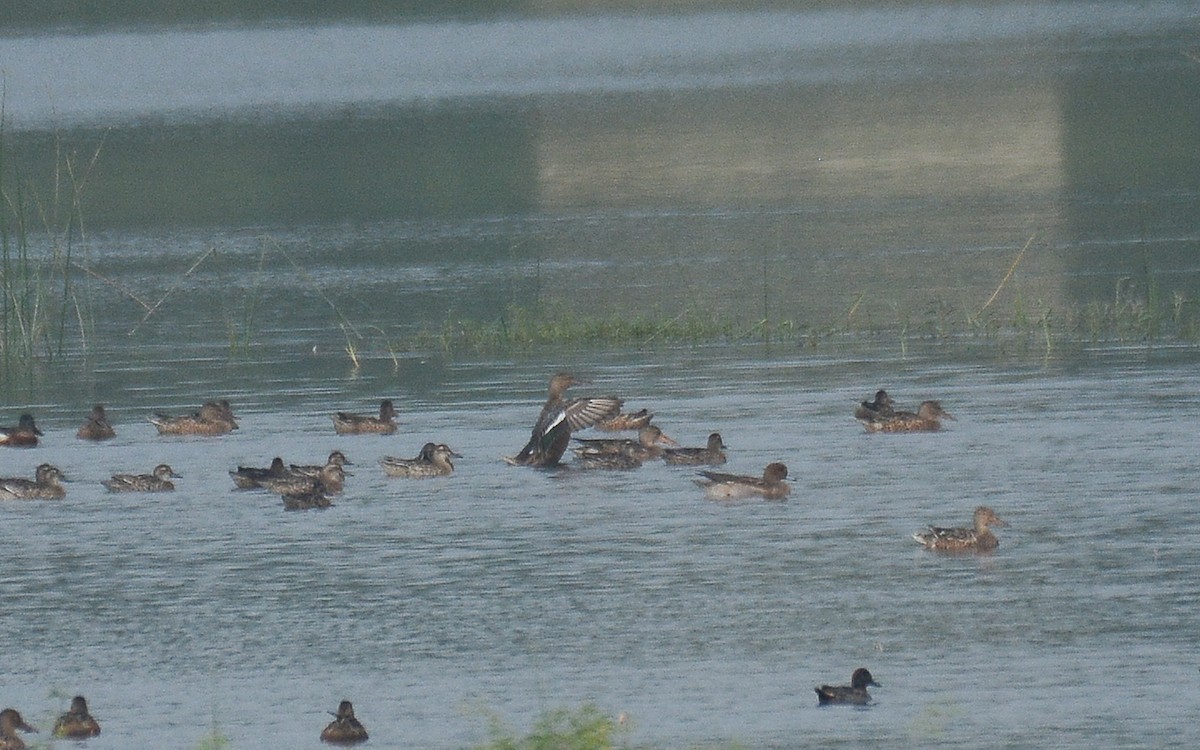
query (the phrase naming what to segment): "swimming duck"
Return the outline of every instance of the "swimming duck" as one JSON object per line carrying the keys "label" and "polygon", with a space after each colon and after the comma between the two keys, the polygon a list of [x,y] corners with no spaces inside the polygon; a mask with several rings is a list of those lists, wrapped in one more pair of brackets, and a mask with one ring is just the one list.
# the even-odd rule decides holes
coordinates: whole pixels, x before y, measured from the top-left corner
{"label": "swimming duck", "polygon": [[229,402],[225,400],[206,402],[198,411],[191,414],[175,417],[159,413],[150,418],[150,422],[155,425],[159,434],[213,436],[226,434],[239,428]]}
{"label": "swimming duck", "polygon": [[998,547],[998,540],[988,527],[992,525],[1001,526],[1006,525],[989,506],[978,506],[974,512],[972,528],[954,528],[930,527],[912,535],[915,540],[930,549],[951,552],[986,552],[994,550]]}
{"label": "swimming duck", "polygon": [[550,380],[548,397],[532,430],[530,439],[516,456],[504,459],[508,464],[547,467],[558,465],[569,444],[572,431],[582,430],[619,413],[623,400],[610,396],[564,399],[564,393],[571,387],[584,382],[567,373],[557,373]]}
{"label": "swimming duck", "polygon": [[341,450],[333,450],[329,455],[325,464],[321,465],[289,465],[289,471],[293,474],[314,477],[318,477],[324,467],[331,464],[343,467],[353,465]]}
{"label": "swimming duck", "polygon": [[82,739],[99,735],[101,731],[100,724],[89,714],[86,699],[82,696],[75,696],[72,700],[70,710],[58,717],[52,733],[57,737],[62,737],[74,739]]}
{"label": "swimming duck", "polygon": [[384,456],[380,461],[387,476],[403,478],[427,478],[447,476],[453,473],[454,466],[450,458],[461,458],[461,455],[456,453],[445,444],[436,444],[429,442],[424,445],[416,458],[406,459]]}
{"label": "swimming duck", "polygon": [[611,418],[599,421],[595,424],[595,428],[602,431],[633,431],[649,425],[654,415],[644,408],[636,412],[630,413],[620,413]]}
{"label": "swimming duck", "polygon": [[623,450],[615,452],[595,452],[585,450],[577,453],[577,457],[573,464],[576,468],[590,470],[630,470],[640,468],[644,462],[630,450]]}
{"label": "swimming duck", "polygon": [[335,744],[352,744],[362,742],[369,738],[364,726],[355,717],[353,707],[350,701],[344,699],[339,705],[336,713],[331,712],[336,718],[327,725],[321,733],[320,739],[325,742]]}
{"label": "swimming duck", "polygon": [[66,492],[61,483],[65,478],[62,472],[55,466],[48,464],[42,464],[35,469],[35,480],[20,477],[4,478],[0,479],[0,499],[60,499],[65,497]]}
{"label": "swimming duck", "polygon": [[871,698],[866,688],[870,686],[881,687],[879,683],[875,682],[870,672],[865,668],[860,667],[853,671],[850,686],[836,686],[824,685],[814,688],[819,697],[819,705],[842,704],[864,705],[870,702]]}
{"label": "swimming duck", "polygon": [[941,429],[940,418],[954,419],[954,417],[944,410],[938,401],[925,401],[920,404],[917,412],[897,411],[890,417],[882,418],[860,419],[862,423],[868,432],[924,432],[937,431]]}
{"label": "swimming duck", "polygon": [[77,432],[76,438],[85,440],[98,441],[110,439],[116,436],[112,426],[108,423],[104,407],[98,404],[93,406],[91,412]]}
{"label": "swimming duck", "polygon": [[290,473],[278,478],[266,478],[261,481],[260,486],[273,493],[284,495],[301,495],[306,493],[317,492],[324,494],[340,494],[344,486],[345,473],[342,467],[335,464],[328,464],[321,469],[317,478]]}
{"label": "swimming duck", "polygon": [[176,490],[171,478],[181,478],[168,464],[159,464],[153,470],[151,474],[115,474],[108,480],[101,481],[103,485],[111,492],[168,492]]}
{"label": "swimming duck", "polygon": [[277,456],[272,461],[269,467],[265,468],[257,467],[238,466],[237,470],[230,470],[229,473],[236,487],[240,489],[252,489],[261,487],[264,480],[283,478],[289,474],[282,458]]}
{"label": "swimming duck", "polygon": [[36,425],[33,417],[29,412],[19,416],[18,426],[12,427],[0,427],[0,445],[15,447],[32,447],[38,445],[38,437],[44,435]]}
{"label": "swimming duck", "polygon": [[579,446],[574,449],[579,456],[586,453],[599,454],[607,453],[609,454],[624,453],[640,462],[662,456],[664,450],[660,444],[678,446],[678,443],[668,436],[658,427],[653,424],[639,428],[637,440],[623,439],[575,439]]}
{"label": "swimming duck", "polygon": [[288,511],[317,509],[330,507],[332,503],[327,494],[319,486],[314,485],[307,489],[299,491],[280,493],[284,509]]}
{"label": "swimming duck", "polygon": [[361,415],[339,412],[331,417],[333,421],[336,433],[340,435],[353,434],[391,434],[396,432],[397,426],[394,420],[395,412],[392,401],[384,398],[381,402],[378,417]]}
{"label": "swimming duck", "polygon": [[761,478],[705,471],[699,473],[705,478],[696,482],[705,489],[708,499],[721,500],[742,499],[757,495],[767,499],[783,499],[789,494],[790,488],[786,482],[788,471],[784,463],[774,462],[766,466]]}
{"label": "swimming duck", "polygon": [[894,415],[894,403],[885,390],[880,389],[876,393],[873,401],[861,401],[854,413],[855,418],[859,420],[876,420],[889,418]]}
{"label": "swimming duck", "polygon": [[667,448],[663,450],[662,455],[665,463],[673,465],[720,465],[726,463],[726,456],[724,450],[728,447],[724,444],[720,434],[715,432],[708,437],[706,448]]}
{"label": "swimming duck", "polygon": [[16,730],[27,732],[37,732],[37,729],[27,724],[16,710],[11,708],[5,708],[0,714],[0,750],[25,750],[26,746],[20,736],[16,734]]}

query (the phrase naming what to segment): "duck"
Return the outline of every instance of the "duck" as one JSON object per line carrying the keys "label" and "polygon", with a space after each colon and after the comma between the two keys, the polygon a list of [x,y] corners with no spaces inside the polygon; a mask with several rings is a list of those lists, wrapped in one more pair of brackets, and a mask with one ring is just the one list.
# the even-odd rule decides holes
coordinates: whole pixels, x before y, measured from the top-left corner
{"label": "duck", "polygon": [[883,687],[875,681],[868,669],[861,667],[854,670],[850,686],[839,686],[823,685],[814,689],[818,695],[819,705],[841,704],[866,705],[872,700],[867,690],[868,686]]}
{"label": "duck", "polygon": [[281,457],[276,456],[272,461],[269,467],[264,468],[258,467],[239,466],[234,470],[230,470],[229,473],[236,487],[240,489],[252,489],[261,487],[264,480],[287,477],[289,473]]}
{"label": "duck", "polygon": [[320,735],[321,741],[333,744],[354,744],[368,740],[368,733],[360,721],[355,717],[353,707],[350,701],[344,700],[340,702],[336,712],[331,712],[335,719],[324,728]]}
{"label": "duck", "polygon": [[292,474],[308,476],[314,477],[318,477],[324,467],[331,464],[343,467],[353,465],[341,450],[333,450],[329,455],[325,464],[319,465],[298,465],[292,464],[288,466],[289,470]]}
{"label": "duck", "polygon": [[391,400],[385,399],[380,402],[379,417],[369,416],[339,412],[331,416],[336,433],[340,435],[355,434],[394,434],[397,429],[394,406]]}
{"label": "duck", "polygon": [[786,482],[788,471],[785,464],[778,462],[772,462],[765,467],[762,477],[745,476],[706,471],[700,472],[703,478],[696,483],[705,488],[706,495],[709,499],[720,500],[742,499],[757,495],[767,499],[783,499],[789,494],[790,488]]}
{"label": "duck", "polygon": [[86,420],[77,432],[76,437],[83,440],[98,441],[108,440],[115,437],[115,431],[107,420],[104,406],[98,404],[93,406],[91,411]]}
{"label": "duck", "polygon": [[25,750],[26,746],[20,736],[16,734],[16,729],[25,732],[37,732],[38,730],[25,722],[17,710],[11,708],[5,708],[0,713],[0,750]]}
{"label": "duck", "polygon": [[943,409],[939,401],[928,400],[921,403],[917,412],[897,411],[890,417],[859,419],[868,432],[929,432],[941,430],[941,419],[956,419]]}
{"label": "duck", "polygon": [[184,435],[215,436],[227,434],[239,428],[228,400],[205,402],[199,410],[189,415],[173,416],[157,413],[149,419],[161,435]]}
{"label": "duck", "polygon": [[9,499],[60,499],[65,497],[66,491],[61,483],[66,480],[65,475],[56,467],[50,464],[40,464],[35,471],[35,479],[31,480],[23,477],[0,478],[0,500]]}
{"label": "duck", "polygon": [[455,470],[451,458],[463,457],[444,444],[435,444],[429,441],[422,448],[419,454],[414,459],[407,459],[384,456],[380,461],[385,473],[390,477],[409,478],[431,478],[451,475]]}
{"label": "duck", "polygon": [[101,482],[110,492],[170,492],[175,490],[175,486],[171,479],[180,477],[168,464],[158,464],[150,474],[115,474],[110,479]]}
{"label": "duck", "polygon": [[565,399],[564,394],[570,387],[586,383],[569,373],[559,372],[551,377],[547,399],[531,432],[530,439],[517,455],[503,459],[511,465],[523,465],[543,468],[558,466],[570,442],[572,432],[581,430],[619,414],[623,400],[612,396],[586,397]]}
{"label": "duck", "polygon": [[862,401],[855,410],[854,415],[857,420],[874,420],[890,418],[894,415],[894,403],[885,390],[881,389],[876,392],[873,401]]}
{"label": "duck", "polygon": [[631,470],[639,468],[643,465],[643,461],[630,450],[623,450],[615,452],[600,452],[584,451],[578,453],[574,464],[578,469],[593,470]]}
{"label": "duck", "polygon": [[643,408],[636,412],[628,413],[620,413],[608,419],[602,420],[594,424],[597,430],[610,432],[638,430],[650,424],[654,414]]}
{"label": "duck", "polygon": [[17,427],[0,427],[0,445],[14,447],[33,447],[38,445],[38,438],[44,434],[37,427],[33,416],[28,413],[20,414]]}
{"label": "duck", "polygon": [[82,739],[99,735],[101,731],[99,723],[90,715],[85,698],[81,696],[75,696],[72,700],[70,709],[58,717],[53,730],[53,736],[74,739]]}
{"label": "duck", "polygon": [[678,446],[678,443],[668,436],[658,427],[653,424],[639,428],[637,440],[623,439],[575,439],[579,446],[575,448],[577,455],[603,453],[625,453],[639,461],[643,461],[660,457],[664,450],[660,445]]}
{"label": "duck", "polygon": [[929,549],[948,552],[990,552],[998,547],[999,541],[991,531],[990,526],[1005,526],[1005,522],[989,506],[980,506],[975,509],[973,516],[973,526],[969,528],[948,528],[931,526],[912,535],[914,540]]}
{"label": "duck", "polygon": [[701,448],[687,447],[666,448],[662,452],[662,457],[665,463],[672,465],[720,465],[726,463],[727,458],[724,452],[727,447],[719,433],[714,432],[709,435],[706,447]]}
{"label": "duck", "polygon": [[261,481],[260,486],[268,491],[282,495],[297,495],[313,492],[319,492],[325,494],[340,494],[344,487],[345,472],[343,468],[335,464],[328,464],[321,469],[318,477],[313,477],[289,473],[284,476],[275,478],[266,478]]}
{"label": "duck", "polygon": [[325,491],[315,484],[306,489],[281,493],[281,498],[285,511],[307,510],[330,507],[332,503]]}

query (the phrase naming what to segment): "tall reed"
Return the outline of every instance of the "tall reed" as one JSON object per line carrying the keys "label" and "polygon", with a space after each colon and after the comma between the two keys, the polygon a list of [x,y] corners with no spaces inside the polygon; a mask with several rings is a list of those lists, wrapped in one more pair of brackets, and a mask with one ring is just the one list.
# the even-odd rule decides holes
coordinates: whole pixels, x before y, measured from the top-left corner
{"label": "tall reed", "polygon": [[68,351],[68,336],[78,343],[80,352],[86,352],[93,323],[86,299],[86,286],[76,278],[82,265],[77,258],[86,236],[82,210],[85,187],[102,151],[102,143],[84,158],[65,148],[57,136],[48,180],[40,183],[24,174],[17,160],[2,103],[0,103],[0,296],[0,375],[7,384],[19,373],[31,373],[38,362],[50,362]]}

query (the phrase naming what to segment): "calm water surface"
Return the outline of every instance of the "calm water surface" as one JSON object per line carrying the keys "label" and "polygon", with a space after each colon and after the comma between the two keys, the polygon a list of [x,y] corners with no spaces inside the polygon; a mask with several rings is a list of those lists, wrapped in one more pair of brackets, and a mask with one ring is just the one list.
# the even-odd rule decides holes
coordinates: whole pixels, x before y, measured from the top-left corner
{"label": "calm water surface", "polygon": [[[785,460],[797,480],[787,503],[714,504],[703,499],[692,470],[652,464],[632,473],[546,473],[505,466],[498,458],[519,448],[537,408],[546,365],[478,362],[431,373],[432,395],[383,377],[371,383],[403,403],[400,433],[390,437],[335,437],[327,413],[359,389],[302,393],[284,406],[243,408],[242,430],[219,439],[161,439],[135,408],[115,408],[120,436],[111,445],[78,445],[67,414],[47,415],[44,447],[0,455],[6,473],[26,473],[36,461],[55,461],[74,479],[62,503],[5,503],[4,636],[10,644],[1,696],[47,724],[62,695],[85,692],[107,728],[96,748],[195,744],[214,720],[236,746],[315,745],[324,710],[350,696],[379,746],[460,747],[482,739],[489,711],[521,725],[541,709],[590,701],[632,717],[631,740],[665,748],[737,741],[753,747],[962,744],[983,733],[995,744],[1077,746],[1190,744],[1196,740],[1197,520],[1193,421],[1200,411],[1195,353],[1101,351],[1051,367],[997,367],[940,356],[873,360],[780,351],[663,351],[654,365],[623,355],[592,360],[593,391],[614,392],[655,411],[665,430],[688,445],[719,429],[732,449],[728,469],[756,474],[769,460]],[[337,446],[356,464],[345,495],[328,511],[286,514],[272,495],[234,492],[225,471],[239,464],[265,465],[273,455],[316,462]],[[852,422],[852,404],[884,384],[904,403],[938,395],[958,418],[942,435],[872,436]],[[977,503],[991,504],[1008,522],[995,555],[947,559],[922,550],[907,537],[925,523],[964,523]],[[388,480],[376,464],[380,456],[413,454],[425,439],[444,440],[465,455],[454,478],[426,482]],[[871,710],[818,710],[811,688],[864,664],[884,683]],[[147,469],[162,460],[184,474],[174,495],[107,496],[98,481],[114,471]],[[267,390],[247,382],[240,401],[267,400]]]}
{"label": "calm water surface", "polygon": [[[655,747],[1195,746],[1200,738],[1195,430],[1200,356],[1191,344],[1079,345],[1000,351],[988,341],[927,341],[943,316],[978,312],[1030,236],[1036,240],[994,305],[1007,313],[1173,298],[1184,321],[1200,310],[1200,65],[1193,59],[1200,18],[1190,2],[882,5],[800,11],[729,7],[698,13],[522,13],[484,20],[427,17],[420,23],[30,29],[0,36],[7,122],[6,177],[47,198],[55,149],[97,160],[82,196],[87,232],[73,246],[86,346],[72,332],[56,365],[4,381],[3,425],[30,409],[47,435],[38,449],[0,453],[0,475],[28,475],[43,460],[59,464],[73,481],[63,503],[3,503],[0,699],[46,730],[74,693],[84,693],[106,729],[90,748],[197,747],[214,726],[237,747],[311,747],[337,700],[351,698],[378,747],[460,748],[484,740],[493,713],[523,731],[541,710],[589,703],[630,716],[628,741]],[[718,429],[731,447],[728,470],[757,474],[768,461],[786,461],[796,481],[787,503],[707,503],[688,470],[652,464],[632,473],[543,473],[501,463],[524,443],[552,371],[578,371],[693,446]],[[749,328],[764,319],[893,331],[825,343],[541,351],[474,359],[388,349],[397,340],[448,321],[495,321],[513,305],[594,315],[716,315]],[[326,512],[284,513],[274,496],[235,492],[226,471],[240,464],[319,461],[336,447],[355,463],[345,494]],[[906,405],[937,397],[957,418],[942,435],[869,436],[850,418],[854,404],[882,386]],[[948,559],[922,551],[908,536],[927,523],[964,525],[982,502],[1008,520],[996,555]],[[184,412],[217,395],[233,401],[243,427],[222,439],[161,439],[145,418],[155,411]],[[429,439],[463,452],[456,477],[423,483],[386,479],[378,458],[413,455]],[[397,400],[402,427],[395,437],[336,437],[328,415],[335,410],[373,411],[384,396]],[[813,685],[844,681],[862,664],[883,684],[869,710],[817,710]],[[174,496],[108,496],[98,481],[166,461],[184,475]],[[107,403],[120,435],[108,445],[80,445],[73,434],[92,402]],[[363,366],[351,368],[345,345],[359,346]]]}

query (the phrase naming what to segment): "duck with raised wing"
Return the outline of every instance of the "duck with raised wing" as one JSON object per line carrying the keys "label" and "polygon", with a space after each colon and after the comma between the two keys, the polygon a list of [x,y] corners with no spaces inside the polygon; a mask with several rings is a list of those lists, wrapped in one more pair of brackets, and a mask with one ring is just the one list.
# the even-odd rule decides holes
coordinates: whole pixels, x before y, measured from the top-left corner
{"label": "duck with raised wing", "polygon": [[786,481],[788,471],[785,464],[775,461],[765,467],[762,477],[745,476],[706,471],[700,472],[703,479],[696,482],[705,489],[706,497],[713,500],[726,500],[743,499],[759,495],[765,499],[783,499],[789,494],[790,488]]}
{"label": "duck with raised wing", "polygon": [[569,444],[572,432],[582,430],[619,413],[623,400],[610,396],[565,399],[564,394],[571,386],[585,383],[568,373],[557,373],[550,380],[548,397],[532,430],[530,439],[516,456],[504,458],[506,462],[513,465],[525,465],[537,467],[550,467],[558,465]]}
{"label": "duck with raised wing", "polygon": [[727,459],[724,452],[727,448],[720,434],[715,432],[708,437],[706,446],[702,448],[688,447],[678,448],[667,448],[662,451],[662,457],[665,463],[672,465],[723,465]]}
{"label": "duck with raised wing", "polygon": [[661,445],[678,446],[678,443],[668,436],[656,425],[648,425],[639,429],[637,439],[574,439],[579,444],[575,449],[577,455],[590,454],[625,454],[639,461],[644,461],[657,458],[663,454],[664,449]]}
{"label": "duck with raised wing", "polygon": [[862,401],[855,410],[854,415],[857,420],[877,420],[891,418],[894,414],[894,402],[884,389],[879,389],[872,401]]}
{"label": "duck with raised wing", "polygon": [[905,432],[929,432],[941,430],[941,419],[956,419],[943,409],[939,401],[928,400],[921,403],[917,412],[897,411],[890,417],[863,419],[859,420],[868,432],[882,432],[886,433]]}
{"label": "duck with raised wing", "polygon": [[55,466],[48,464],[43,464],[36,467],[34,480],[21,477],[0,478],[0,500],[17,499],[60,499],[65,497],[66,491],[62,484],[66,479],[63,473]]}
{"label": "duck with raised wing", "polygon": [[223,399],[219,401],[209,401],[204,403],[199,410],[189,415],[173,416],[157,413],[149,420],[162,435],[182,435],[215,436],[227,434],[239,428],[229,401]]}
{"label": "duck with raised wing", "polygon": [[343,412],[339,412],[331,416],[336,433],[340,435],[357,434],[394,434],[397,429],[394,406],[390,399],[381,400],[379,416],[360,415]]}
{"label": "duck with raised wing", "polygon": [[355,716],[352,704],[347,700],[342,700],[336,712],[331,712],[335,719],[327,725],[321,733],[320,738],[323,742],[334,744],[354,744],[368,740],[368,734],[364,726]]}
{"label": "duck with raised wing", "polygon": [[239,466],[234,470],[230,470],[229,473],[236,487],[240,489],[253,489],[261,487],[263,482],[270,479],[278,479],[286,477],[289,473],[281,457],[276,456],[272,461],[269,467],[261,467]]}
{"label": "duck with raised wing", "polygon": [[412,459],[407,459],[385,456],[380,461],[385,473],[390,477],[407,478],[428,478],[448,476],[454,472],[454,466],[451,459],[463,457],[444,444],[435,444],[429,441],[422,448],[418,455]]}
{"label": "duck with raised wing", "polygon": [[598,430],[611,432],[622,431],[631,431],[638,430],[650,424],[655,415],[644,408],[636,412],[628,413],[620,413],[611,418],[597,422],[594,427]]}
{"label": "duck with raised wing", "polygon": [[38,438],[44,434],[36,426],[33,416],[28,413],[20,414],[18,425],[13,427],[0,427],[0,445],[14,447],[33,447],[38,445]]}
{"label": "duck with raised wing", "polygon": [[998,547],[999,541],[988,527],[1006,525],[989,506],[980,506],[975,509],[973,516],[973,526],[969,528],[961,528],[931,527],[913,534],[914,539],[929,549],[947,552],[990,552]]}
{"label": "duck with raised wing", "polygon": [[102,405],[96,404],[92,409],[86,420],[77,432],[76,438],[93,441],[102,441],[115,437],[115,431],[107,420],[105,409]]}
{"label": "duck with raised wing", "polygon": [[56,722],[53,731],[54,736],[73,739],[83,739],[99,735],[101,731],[99,723],[90,715],[86,701],[83,696],[75,696],[72,700],[70,709],[59,717]]}
{"label": "duck with raised wing", "polygon": [[150,474],[115,474],[110,479],[100,482],[111,492],[170,492],[175,490],[175,486],[171,479],[180,477],[168,464],[158,464]]}
{"label": "duck with raised wing", "polygon": [[0,713],[0,750],[25,750],[26,744],[16,732],[19,730],[25,732],[37,732],[38,730],[24,721],[19,712],[11,708],[5,708]]}
{"label": "duck with raised wing", "polygon": [[814,688],[818,695],[819,705],[841,704],[866,705],[872,700],[867,690],[868,686],[882,687],[879,683],[875,682],[870,672],[865,668],[860,667],[853,671],[850,686],[838,686],[824,685]]}

